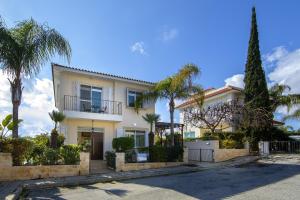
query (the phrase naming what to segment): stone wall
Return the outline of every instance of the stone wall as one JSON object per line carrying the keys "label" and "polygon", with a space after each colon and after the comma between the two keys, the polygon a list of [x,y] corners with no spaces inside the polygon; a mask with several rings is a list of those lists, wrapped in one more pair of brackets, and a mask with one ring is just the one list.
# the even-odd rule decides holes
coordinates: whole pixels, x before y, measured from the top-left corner
{"label": "stone wall", "polygon": [[42,178],[59,177],[72,176],[85,175],[89,174],[89,170],[90,164],[89,153],[80,153],[80,165],[56,165],[42,166],[44,165],[36,166],[12,166],[12,161],[11,154],[6,154],[0,153],[0,181],[23,180]]}
{"label": "stone wall", "polygon": [[238,157],[245,156],[249,155],[249,149],[215,149],[214,152],[214,160],[215,162],[219,162],[229,160]]}
{"label": "stone wall", "polygon": [[188,162],[188,149],[186,148],[184,148],[183,159],[184,162],[154,162],[136,163],[125,163],[125,153],[116,153],[116,171],[130,171],[135,170],[150,169],[168,167],[179,166],[183,164]]}
{"label": "stone wall", "polygon": [[0,153],[0,167],[7,167],[12,166],[12,158],[10,153]]}

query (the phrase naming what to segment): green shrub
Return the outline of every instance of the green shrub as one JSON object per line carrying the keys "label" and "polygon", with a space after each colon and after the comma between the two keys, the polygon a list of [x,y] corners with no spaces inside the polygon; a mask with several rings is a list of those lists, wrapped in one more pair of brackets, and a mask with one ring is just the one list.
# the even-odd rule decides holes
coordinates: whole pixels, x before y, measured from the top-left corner
{"label": "green shrub", "polygon": [[57,138],[57,148],[59,148],[64,145],[65,138],[63,134],[59,134]]}
{"label": "green shrub", "polygon": [[22,165],[29,159],[33,149],[33,144],[30,140],[22,138],[9,138],[7,142],[8,142],[9,146],[12,145],[12,149],[10,149],[12,154],[13,161],[13,165],[18,166]]}
{"label": "green shrub", "polygon": [[153,162],[166,162],[167,160],[167,156],[166,147],[158,146],[160,145],[154,145],[156,146],[149,147],[150,161]]}
{"label": "green shrub", "polygon": [[165,147],[157,146],[152,146],[154,147],[149,147],[150,161],[153,162],[169,162],[182,161],[183,155],[183,148],[180,146]]}
{"label": "green shrub", "polygon": [[12,143],[10,141],[12,140],[8,139],[0,139],[0,152],[7,153],[12,153],[13,147]]}
{"label": "green shrub", "polygon": [[[181,146],[182,142],[182,135],[179,133],[174,133],[174,146]],[[167,146],[172,146],[172,142],[171,137],[172,139],[171,135],[166,135],[166,138]]]}
{"label": "green shrub", "polygon": [[226,140],[221,140],[220,143],[220,148],[229,149],[242,149],[244,148],[244,144],[240,142],[230,139],[224,139]]}
{"label": "green shrub", "polygon": [[33,141],[35,145],[44,146],[44,147],[49,146],[50,146],[50,138],[48,134],[43,134],[43,133],[39,135],[36,135],[33,139],[32,137],[32,141]]}
{"label": "green shrub", "polygon": [[112,144],[113,148],[117,151],[115,152],[125,152],[125,151],[133,148],[134,146],[134,138],[130,137],[120,137],[118,138],[114,138],[112,142]]}
{"label": "green shrub", "polygon": [[60,154],[59,150],[50,148],[45,148],[44,151],[44,159],[42,160],[42,164],[45,165],[57,165],[60,158]]}
{"label": "green shrub", "polygon": [[182,161],[183,159],[183,148],[180,146],[171,146],[173,147],[168,147],[166,148],[167,156],[167,161],[169,162],[173,162]]}
{"label": "green shrub", "polygon": [[198,139],[205,141],[210,140],[219,140],[219,138],[215,136],[203,136]]}
{"label": "green shrub", "polygon": [[270,130],[271,139],[274,141],[285,141],[294,140],[290,138],[289,139],[289,134],[288,132],[281,129],[277,127],[272,127]]}
{"label": "green shrub", "polygon": [[46,162],[45,159],[44,153],[46,148],[48,147],[41,145],[37,145],[35,144],[33,148],[33,150],[31,154],[31,161],[32,163],[30,164],[36,165],[40,165]]}
{"label": "green shrub", "polygon": [[70,145],[65,145],[60,148],[60,154],[63,160],[64,164],[69,165],[73,165],[78,164],[78,163],[80,160],[80,147],[81,146],[72,144]]}
{"label": "green shrub", "polygon": [[111,151],[106,151],[105,153],[106,163],[107,161],[107,166],[114,169],[116,168],[116,156],[115,152]]}

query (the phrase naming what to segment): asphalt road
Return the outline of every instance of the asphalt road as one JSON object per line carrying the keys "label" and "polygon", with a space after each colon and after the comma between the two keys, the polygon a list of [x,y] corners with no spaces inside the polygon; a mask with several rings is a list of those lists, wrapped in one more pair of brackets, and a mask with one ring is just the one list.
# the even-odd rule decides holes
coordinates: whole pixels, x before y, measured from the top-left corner
{"label": "asphalt road", "polygon": [[[252,164],[241,167],[236,167],[186,174],[133,180],[120,182],[104,183],[71,188],[56,188],[30,191],[27,195],[26,199],[70,199],[74,200],[115,199],[135,199],[133,200],[146,199],[152,200],[161,199],[202,199],[206,200],[223,199],[241,199],[245,200],[260,199],[274,199],[283,200],[300,199],[300,159],[288,159],[281,157],[275,159]],[[277,159],[281,162],[276,162]]]}

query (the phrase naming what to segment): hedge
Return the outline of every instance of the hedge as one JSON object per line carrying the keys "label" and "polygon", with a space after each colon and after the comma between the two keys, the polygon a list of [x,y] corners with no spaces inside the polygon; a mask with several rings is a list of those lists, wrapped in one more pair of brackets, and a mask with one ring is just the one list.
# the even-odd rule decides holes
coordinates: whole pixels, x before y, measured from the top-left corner
{"label": "hedge", "polygon": [[134,148],[134,138],[132,137],[121,137],[117,138],[114,138],[112,142],[113,149],[117,150],[115,151],[118,152],[124,152],[133,148]]}
{"label": "hedge", "polygon": [[116,168],[116,156],[115,152],[111,151],[106,151],[105,153],[106,163],[107,161],[107,166],[114,169]]}

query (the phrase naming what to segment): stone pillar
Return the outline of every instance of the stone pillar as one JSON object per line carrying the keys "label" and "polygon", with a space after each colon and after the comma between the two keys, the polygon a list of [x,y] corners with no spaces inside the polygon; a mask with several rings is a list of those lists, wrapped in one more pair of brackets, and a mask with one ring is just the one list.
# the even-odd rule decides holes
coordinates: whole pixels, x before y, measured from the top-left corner
{"label": "stone pillar", "polygon": [[0,167],[12,167],[13,163],[12,165],[12,158],[11,153],[0,153]]}
{"label": "stone pillar", "polygon": [[80,175],[88,175],[90,172],[90,153],[88,152],[80,152]]}
{"label": "stone pillar", "polygon": [[184,150],[183,155],[183,161],[184,163],[188,163],[188,148],[186,147],[182,150]]}
{"label": "stone pillar", "polygon": [[269,149],[269,142],[267,141],[260,141],[259,144],[259,152],[260,156],[268,156],[270,154]]}
{"label": "stone pillar", "polygon": [[116,166],[116,169],[115,169],[117,172],[122,171],[123,167],[125,164],[125,153],[123,152],[116,152],[116,156],[115,160],[116,158],[116,164],[115,162]]}

